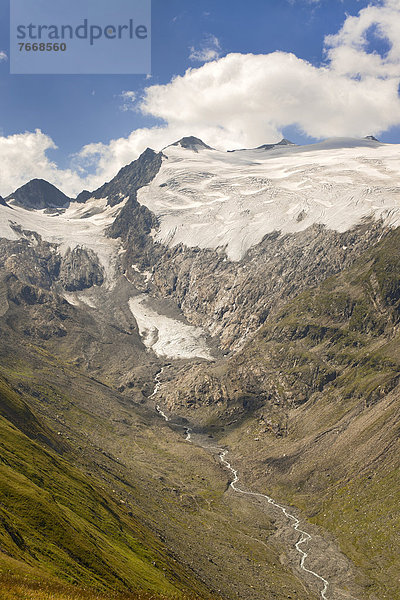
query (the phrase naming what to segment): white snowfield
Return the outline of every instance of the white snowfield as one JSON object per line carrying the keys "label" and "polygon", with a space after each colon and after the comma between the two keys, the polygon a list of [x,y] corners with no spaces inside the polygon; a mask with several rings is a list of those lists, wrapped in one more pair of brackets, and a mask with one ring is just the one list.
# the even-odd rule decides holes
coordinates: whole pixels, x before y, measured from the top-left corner
{"label": "white snowfield", "polygon": [[71,203],[64,213],[59,215],[45,214],[45,210],[27,210],[13,205],[12,200],[9,207],[0,206],[0,238],[12,239],[18,239],[22,236],[11,228],[11,224],[16,224],[21,226],[23,230],[36,232],[45,240],[59,245],[61,253],[65,254],[69,248],[73,249],[78,246],[88,248],[94,251],[99,258],[100,263],[104,268],[108,283],[112,282],[114,275],[114,266],[120,244],[118,240],[114,240],[105,236],[105,228],[111,224],[125,202],[115,207],[107,207],[107,198],[102,199],[91,199],[85,204],[75,202]]}
{"label": "white snowfield", "polygon": [[152,349],[158,356],[163,356],[171,358],[203,358],[207,360],[212,360],[213,358],[208,349],[205,334],[202,328],[189,325],[173,318],[160,314],[149,305],[147,294],[143,294],[130,299],[129,304],[130,309],[138,325],[140,335],[144,344],[148,349]]}
{"label": "white snowfield", "polygon": [[165,156],[160,172],[149,185],[139,190],[138,201],[146,206],[158,216],[160,224],[159,229],[153,233],[155,239],[170,246],[182,243],[190,247],[210,248],[225,247],[229,258],[236,261],[241,259],[249,248],[259,243],[266,234],[276,230],[285,233],[299,232],[314,224],[323,224],[328,228],[341,232],[348,230],[366,217],[381,219],[389,226],[400,225],[400,145],[384,144],[366,139],[336,138],[321,143],[304,146],[283,146],[268,150],[246,150],[227,152],[199,148],[198,152],[177,146],[167,147],[163,152]]}

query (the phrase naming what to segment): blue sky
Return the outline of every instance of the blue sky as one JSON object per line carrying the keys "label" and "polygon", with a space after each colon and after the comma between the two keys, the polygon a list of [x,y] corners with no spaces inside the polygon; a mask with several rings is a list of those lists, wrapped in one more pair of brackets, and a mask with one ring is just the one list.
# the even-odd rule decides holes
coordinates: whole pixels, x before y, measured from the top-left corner
{"label": "blue sky", "polygon": [[[165,86],[177,75],[183,77],[188,68],[202,68],[207,51],[215,53],[214,59],[232,53],[266,55],[277,52],[292,53],[300,59],[320,68],[327,59],[324,49],[324,38],[338,33],[349,15],[357,16],[370,3],[363,0],[247,0],[152,0],[152,69],[151,78],[139,75],[120,76],[116,75],[9,75],[9,62],[4,56],[0,63],[0,133],[3,138],[40,129],[58,148],[46,147],[44,153],[60,170],[76,169],[76,156],[86,144],[101,144],[98,151],[107,159],[109,140],[127,139],[136,128],[150,129],[166,121],[167,109],[138,111],[140,97],[149,86]],[[264,131],[278,131],[298,143],[306,143],[325,135],[315,135],[313,128],[292,123],[294,119],[292,115],[286,122],[280,118],[281,125]],[[0,50],[9,55],[9,4],[7,0],[0,0]],[[363,49],[370,54],[377,53],[383,57],[387,56],[388,42],[370,29],[367,36],[368,48]],[[400,129],[394,118],[385,131],[380,133],[380,140],[387,142],[400,142]],[[95,171],[101,176],[101,167],[96,161],[96,153],[92,151],[87,165],[89,174]],[[125,147],[120,160],[128,158],[130,154]],[[233,128],[226,139],[227,146],[233,139]],[[8,179],[0,189],[1,194],[10,185]],[[257,139],[253,136],[255,141],[266,144],[270,139]],[[198,133],[200,126],[196,115],[194,122]],[[237,143],[249,141],[239,135]],[[365,112],[367,120],[371,112],[369,107]],[[365,133],[375,133],[369,130],[366,122]],[[29,172],[29,165],[24,165],[24,170]],[[338,132],[343,135],[343,124]],[[181,134],[182,124],[176,130]],[[132,148],[132,160],[136,151]],[[187,130],[186,134],[197,133]]]}

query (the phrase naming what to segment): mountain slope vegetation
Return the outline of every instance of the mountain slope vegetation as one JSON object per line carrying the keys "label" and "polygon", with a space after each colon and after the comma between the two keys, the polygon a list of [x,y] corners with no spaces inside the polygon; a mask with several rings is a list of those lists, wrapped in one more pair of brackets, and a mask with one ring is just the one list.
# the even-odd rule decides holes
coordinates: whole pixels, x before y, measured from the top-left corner
{"label": "mountain slope vegetation", "polygon": [[[160,542],[117,501],[74,467],[62,455],[68,456],[68,446],[35,417],[22,398],[1,378],[0,383],[1,416],[0,421],[0,523],[0,581],[10,570],[10,557],[36,569],[34,580],[52,582],[53,587],[62,589],[62,581],[104,591],[146,590],[161,595],[183,597],[184,579],[178,568],[171,572],[170,560]],[[16,426],[22,422],[25,433]]]}

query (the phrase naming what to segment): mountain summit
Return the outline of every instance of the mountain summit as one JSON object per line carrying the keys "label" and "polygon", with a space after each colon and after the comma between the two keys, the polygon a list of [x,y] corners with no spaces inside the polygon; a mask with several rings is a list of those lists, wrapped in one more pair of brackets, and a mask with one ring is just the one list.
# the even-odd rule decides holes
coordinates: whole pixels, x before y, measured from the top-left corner
{"label": "mountain summit", "polygon": [[71,199],[53,185],[42,179],[33,179],[26,184],[19,188],[13,193],[6,198],[7,202],[12,200],[14,205],[17,206],[28,209],[35,209],[39,210],[49,208],[66,208],[69,204]]}
{"label": "mountain summit", "polygon": [[259,146],[255,148],[250,148],[252,149],[245,148],[230,150],[227,151],[231,153],[234,152],[241,152],[251,150],[271,150],[275,148],[278,148],[288,146],[296,147],[297,145],[285,138],[283,138],[280,142],[274,143],[264,144]]}
{"label": "mountain summit", "polygon": [[208,149],[212,150],[212,148],[206,144],[200,139],[196,137],[192,136],[187,136],[189,137],[184,137],[169,146],[169,147],[174,146],[179,146],[183,148],[193,150],[191,151],[197,152],[201,149]]}

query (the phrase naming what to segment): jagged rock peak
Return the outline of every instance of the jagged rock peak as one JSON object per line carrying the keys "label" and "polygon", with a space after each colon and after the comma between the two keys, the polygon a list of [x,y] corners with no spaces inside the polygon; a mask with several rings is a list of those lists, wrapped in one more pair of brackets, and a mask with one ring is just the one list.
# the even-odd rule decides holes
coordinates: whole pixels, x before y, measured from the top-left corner
{"label": "jagged rock peak", "polygon": [[8,196],[6,199],[8,202],[12,200],[14,205],[28,209],[35,209],[39,210],[49,208],[64,208],[68,206],[71,200],[70,198],[53,185],[42,179],[33,179]]}
{"label": "jagged rock peak", "polygon": [[8,206],[7,205],[5,201],[1,195],[0,198],[0,205],[4,206]]}
{"label": "jagged rock peak", "polygon": [[135,195],[137,190],[143,185],[147,184],[155,175],[161,166],[162,152],[156,152],[148,147],[138,158],[120,169],[114,178],[97,189],[92,192],[84,190],[77,196],[76,201],[83,203],[90,198],[100,199],[101,198],[107,198],[107,205],[114,206],[120,203],[126,198],[131,195]]}
{"label": "jagged rock peak", "polygon": [[[162,153],[157,153],[148,147],[138,158],[121,169],[113,179],[100,188],[93,194],[95,198],[108,197],[108,205],[113,206],[120,202],[129,195],[136,195],[137,189],[143,185],[145,185],[153,178],[160,168]],[[156,167],[153,166],[156,162]]]}
{"label": "jagged rock peak", "polygon": [[202,141],[202,140],[196,137],[192,136],[187,136],[189,137],[184,137],[169,146],[181,146],[182,148],[189,149],[197,153],[200,149],[213,149]]}
{"label": "jagged rock peak", "polygon": [[257,149],[270,149],[281,146],[293,146],[297,145],[290,141],[285,138],[283,138],[280,142],[271,144],[265,144],[258,147]]}
{"label": "jagged rock peak", "polygon": [[368,135],[364,137],[364,139],[373,141],[378,142],[380,141],[375,137],[372,135]]}

